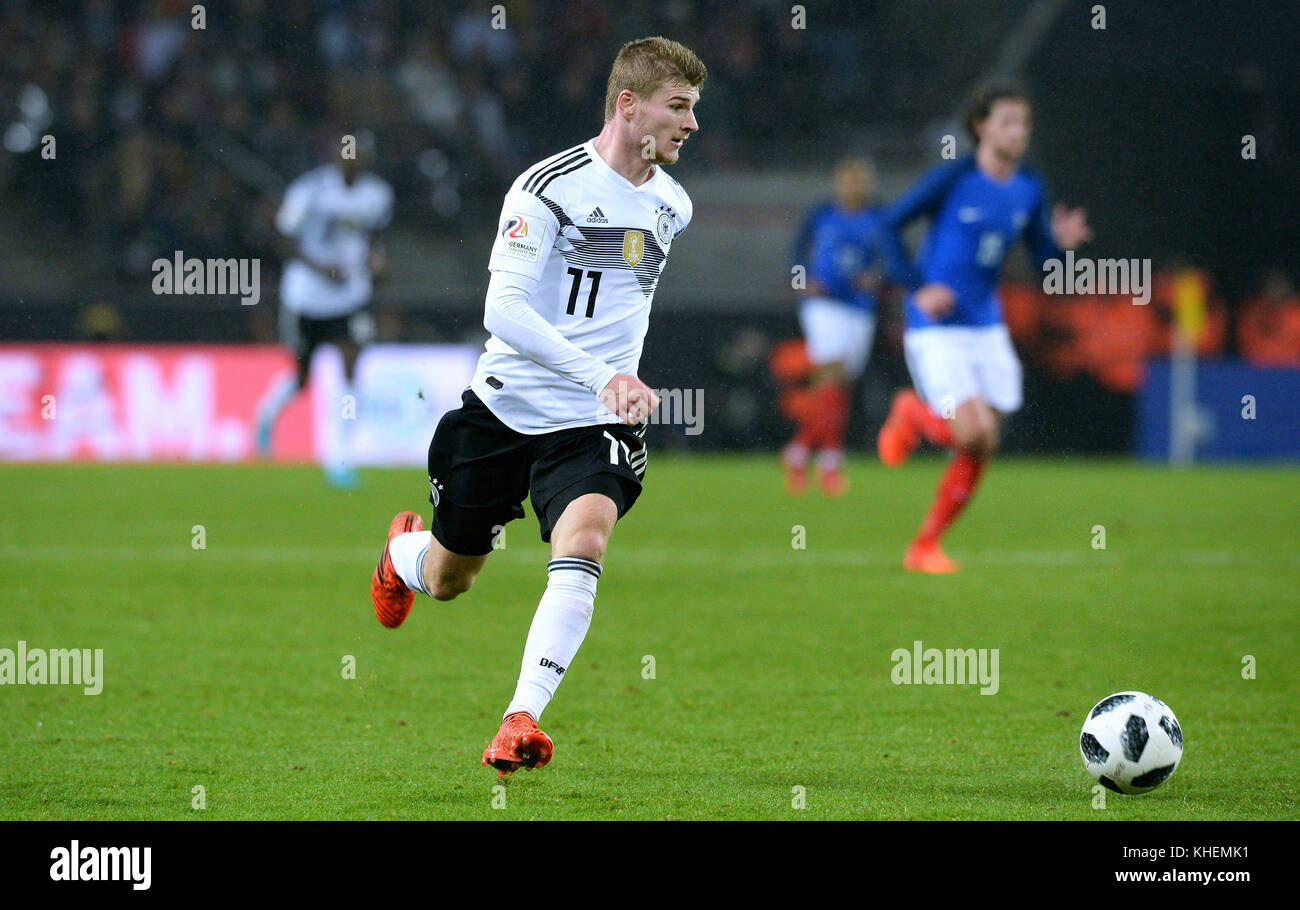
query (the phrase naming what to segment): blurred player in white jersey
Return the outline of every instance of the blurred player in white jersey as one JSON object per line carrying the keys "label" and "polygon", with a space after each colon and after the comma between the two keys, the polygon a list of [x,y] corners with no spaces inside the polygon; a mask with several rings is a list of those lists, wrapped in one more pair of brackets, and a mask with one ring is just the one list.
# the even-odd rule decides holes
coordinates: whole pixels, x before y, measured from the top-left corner
{"label": "blurred player in white jersey", "polygon": [[[270,454],[275,421],[307,383],[312,355],[320,344],[332,343],[338,347],[344,361],[345,384],[339,397],[349,393],[359,348],[372,339],[374,321],[367,309],[374,281],[386,269],[382,251],[371,244],[371,234],[385,227],[392,217],[393,191],[385,180],[364,170],[374,142],[364,131],[356,137],[355,153],[301,175],[289,186],[276,217],[276,228],[289,240],[281,282],[281,329],[284,342],[296,350],[297,375],[284,377],[272,387],[257,411],[257,448],[262,457]],[[349,440],[356,409],[345,409],[340,399],[324,409],[328,417],[321,428],[326,475],[335,486],[355,487],[358,478],[350,463]]]}
{"label": "blurred player in white jersey", "polygon": [[550,541],[549,581],[530,628],[515,694],[481,762],[504,774],[543,766],[552,758],[553,742],[536,725],[589,629],[605,550],[614,526],[639,497],[646,465],[645,425],[659,398],[636,376],[655,288],[673,242],[692,219],[692,201],[663,168],[677,161],[682,143],[699,128],[693,113],[707,70],[690,49],[660,37],[625,44],[616,59],[607,85],[605,124],[599,136],[532,166],[516,180],[505,198],[492,251],[484,322],[491,335],[461,407],[442,417],[429,448],[429,481],[434,513],[429,533],[414,511],[396,515],[372,580],[372,599],[379,621],[391,629],[403,623],[418,591],[445,602],[468,590],[492,551],[495,538],[507,522],[524,516],[522,502],[530,494],[544,541]]}

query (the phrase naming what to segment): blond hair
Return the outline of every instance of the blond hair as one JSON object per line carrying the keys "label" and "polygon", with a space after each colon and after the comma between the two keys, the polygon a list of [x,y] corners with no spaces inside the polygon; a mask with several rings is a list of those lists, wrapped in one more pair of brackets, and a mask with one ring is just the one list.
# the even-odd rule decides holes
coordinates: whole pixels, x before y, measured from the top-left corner
{"label": "blond hair", "polygon": [[680,83],[697,89],[708,76],[705,66],[692,51],[676,41],[656,36],[629,42],[621,48],[613,64],[607,85],[605,108],[605,122],[614,118],[618,96],[625,89],[642,98],[649,98],[657,88],[665,84]]}

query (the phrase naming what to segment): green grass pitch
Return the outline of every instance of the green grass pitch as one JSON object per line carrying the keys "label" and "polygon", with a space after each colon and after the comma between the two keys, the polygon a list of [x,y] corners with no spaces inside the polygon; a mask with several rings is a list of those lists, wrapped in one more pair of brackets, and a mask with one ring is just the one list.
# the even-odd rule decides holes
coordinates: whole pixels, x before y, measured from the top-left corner
{"label": "green grass pitch", "polygon": [[[421,470],[366,471],[360,492],[327,490],[316,468],[229,466],[8,466],[0,470],[0,648],[103,648],[103,693],[90,697],[74,686],[0,686],[0,817],[55,819],[431,818],[436,819],[1249,819],[1297,817],[1300,527],[1295,469],[1204,467],[1180,471],[1119,461],[998,461],[946,543],[966,569],[955,577],[917,577],[900,569],[901,551],[929,502],[941,462],[923,458],[895,472],[863,459],[849,465],[853,488],[844,500],[785,496],[775,458],[652,456],[643,499],[613,535],[590,633],[543,720],[557,747],[549,768],[515,775],[504,789],[479,759],[511,694],[548,557],[532,518],[513,523],[472,592],[447,605],[421,598],[403,628],[385,631],[374,619],[367,586],[390,516],[403,507],[429,514]],[[1152,692],[1173,707],[1187,736],[1183,765],[1163,788],[1138,798],[1109,793],[1099,809],[1076,744],[1085,712],[1101,697],[1124,688]],[[927,647],[999,649],[999,692],[982,696],[976,686],[894,685],[891,652],[919,640]],[[356,679],[343,678],[346,657],[355,658]],[[1249,654],[1256,678],[1242,678]],[[200,524],[206,548],[192,546]]]}

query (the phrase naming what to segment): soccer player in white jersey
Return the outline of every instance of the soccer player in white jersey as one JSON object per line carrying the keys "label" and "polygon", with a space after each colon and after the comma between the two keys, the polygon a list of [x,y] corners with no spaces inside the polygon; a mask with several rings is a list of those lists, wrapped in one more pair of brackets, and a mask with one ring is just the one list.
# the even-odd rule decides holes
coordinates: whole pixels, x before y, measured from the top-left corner
{"label": "soccer player in white jersey", "polygon": [[[257,410],[256,443],[262,457],[270,454],[273,429],[278,417],[307,383],[312,356],[319,344],[336,343],[342,355],[346,382],[351,383],[359,348],[373,337],[373,320],[365,308],[371,298],[373,280],[384,268],[383,252],[371,246],[371,234],[383,228],[392,217],[393,193],[389,183],[363,169],[372,141],[365,132],[357,136],[356,154],[306,172],[290,184],[276,218],[276,227],[291,243],[281,281],[281,327],[285,342],[296,350],[298,372],[276,382]],[[321,429],[327,478],[336,486],[355,487],[358,477],[349,463],[348,430],[353,420],[345,420],[342,405],[337,401],[325,410],[330,417]]]}
{"label": "soccer player in white jersey", "polygon": [[544,540],[550,543],[549,579],[527,636],[518,683],[498,732],[482,756],[502,776],[549,763],[554,745],[537,723],[580,647],[592,619],[597,584],[613,527],[639,497],[646,464],[645,423],[659,398],[637,375],[653,294],[671,246],[693,216],[690,198],[663,168],[677,161],[684,141],[699,128],[693,111],[707,70],[689,48],[657,36],[628,43],[618,53],[607,84],[604,127],[597,137],[530,167],[515,181],[505,199],[491,252],[484,324],[491,334],[461,408],[444,415],[430,445],[428,467],[433,520],[428,532],[415,512],[402,511],[393,520],[370,587],[379,622],[393,628],[404,622],[418,591],[445,602],[468,590],[492,552],[494,536],[510,520],[524,516],[522,500],[530,494]]}

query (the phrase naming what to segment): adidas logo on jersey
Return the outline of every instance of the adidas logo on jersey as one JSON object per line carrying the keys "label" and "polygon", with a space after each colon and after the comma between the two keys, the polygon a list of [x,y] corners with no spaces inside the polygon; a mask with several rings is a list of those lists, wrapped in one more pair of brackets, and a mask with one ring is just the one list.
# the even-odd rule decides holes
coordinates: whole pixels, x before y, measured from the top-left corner
{"label": "adidas logo on jersey", "polygon": [[598,206],[586,217],[586,223],[591,224],[608,224],[609,220]]}

